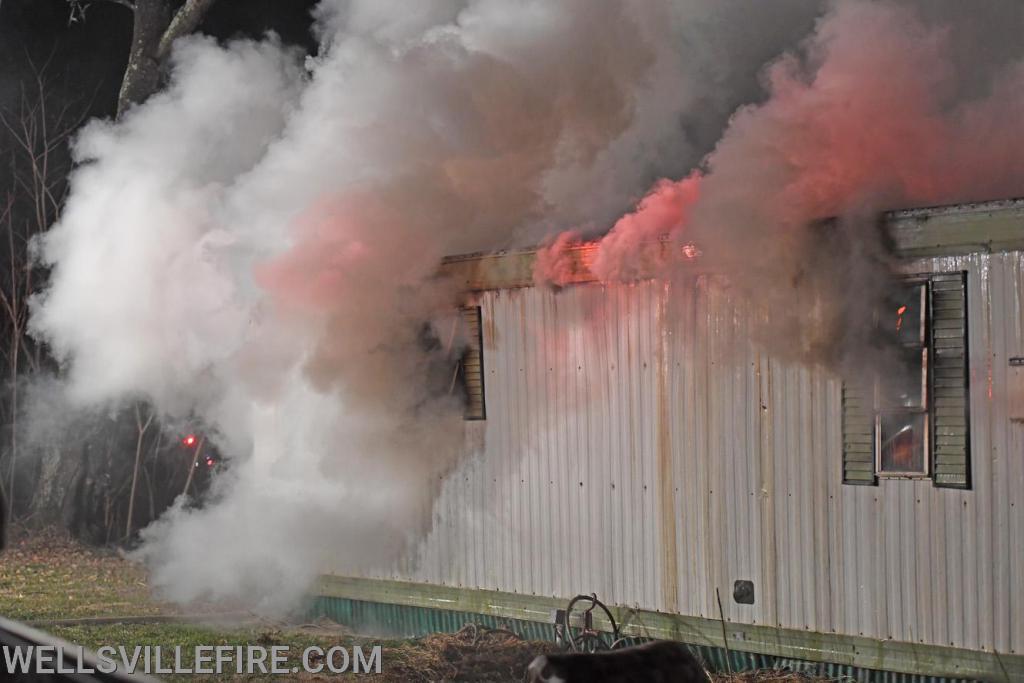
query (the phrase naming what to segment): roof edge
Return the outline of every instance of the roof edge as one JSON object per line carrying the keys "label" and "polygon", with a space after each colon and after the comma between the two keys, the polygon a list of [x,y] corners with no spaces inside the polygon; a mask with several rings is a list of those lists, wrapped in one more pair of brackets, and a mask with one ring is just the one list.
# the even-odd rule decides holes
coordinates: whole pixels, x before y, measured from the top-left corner
{"label": "roof edge", "polygon": [[[881,214],[896,255],[905,258],[929,257],[1024,250],[1024,198],[1005,199],[928,207],[892,210]],[[464,290],[473,291],[527,287],[535,284],[534,269],[539,246],[490,252],[478,252],[446,256],[441,262],[440,276],[453,278]],[[593,241],[570,247],[566,252],[569,274],[567,285],[598,281],[589,268],[599,242]],[[665,250],[671,247],[669,241],[663,241]]]}

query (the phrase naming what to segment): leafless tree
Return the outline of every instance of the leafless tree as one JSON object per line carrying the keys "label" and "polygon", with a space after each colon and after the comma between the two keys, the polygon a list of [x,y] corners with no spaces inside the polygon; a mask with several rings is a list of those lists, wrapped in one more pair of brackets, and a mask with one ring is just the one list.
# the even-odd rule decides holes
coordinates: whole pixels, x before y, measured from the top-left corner
{"label": "leafless tree", "polygon": [[[134,13],[132,44],[119,94],[117,112],[119,117],[133,105],[143,102],[159,89],[161,75],[174,41],[195,31],[215,0],[104,0],[124,7]],[[85,18],[89,3],[84,0],[69,0],[71,20],[76,21]]]}
{"label": "leafless tree", "polygon": [[10,436],[7,489],[8,517],[13,520],[15,500],[15,477],[18,455],[19,380],[23,370],[39,371],[40,349],[27,335],[28,301],[36,286],[36,272],[29,255],[29,244],[32,238],[48,228],[59,216],[70,160],[66,148],[69,137],[82,125],[88,109],[88,103],[71,99],[59,99],[47,76],[48,61],[39,66],[29,61],[30,75],[22,83],[20,97],[14,111],[0,110],[0,130],[11,144],[7,161],[12,186],[7,188],[0,216],[0,224],[6,232],[7,252],[6,277],[0,280],[0,306],[10,335],[1,352],[6,356],[10,388],[9,416]]}
{"label": "leafless tree", "polygon": [[135,407],[135,417],[138,435],[136,445],[135,457],[129,497],[125,537],[127,539],[131,537],[133,526],[133,520],[134,506],[141,462],[143,450],[143,442],[146,432],[149,428],[154,418],[154,411],[150,411],[147,418],[143,421],[138,403]]}
{"label": "leafless tree", "polygon": [[[31,240],[59,220],[72,163],[68,142],[92,109],[93,100],[67,94],[73,89],[51,77],[48,60],[40,65],[30,62],[22,72],[20,96],[0,106],[0,227],[7,235],[0,234],[0,362],[11,390],[0,396],[0,431],[4,430],[0,447],[0,488],[6,495],[6,511],[11,521],[36,525],[59,524],[81,539],[98,543],[119,541],[158,516],[184,489],[202,493],[210,478],[205,470],[195,474],[198,452],[186,452],[192,468],[184,470],[183,452],[176,440],[163,440],[163,429],[144,404],[128,407],[115,415],[73,417],[47,435],[45,444],[26,440],[18,421],[25,387],[39,374],[57,370],[55,363],[28,333],[29,299],[44,282],[46,274],[30,256]],[[155,48],[164,55],[174,37],[191,31],[212,1],[197,2],[178,0],[138,0],[130,6],[138,16],[162,5],[170,18],[159,35],[165,46]],[[146,96],[131,82],[131,63],[122,92],[136,93],[122,103],[122,109]],[[137,34],[134,49],[141,49]]]}

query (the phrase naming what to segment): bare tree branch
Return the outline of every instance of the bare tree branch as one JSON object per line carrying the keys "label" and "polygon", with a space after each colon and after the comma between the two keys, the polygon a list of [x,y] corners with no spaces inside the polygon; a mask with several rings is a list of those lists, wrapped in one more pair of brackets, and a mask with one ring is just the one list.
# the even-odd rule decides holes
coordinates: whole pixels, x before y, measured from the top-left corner
{"label": "bare tree branch", "polygon": [[164,32],[160,40],[157,51],[157,57],[162,60],[169,55],[172,44],[177,38],[191,33],[196,30],[208,10],[216,0],[186,0],[185,4],[177,11]]}
{"label": "bare tree branch", "polygon": [[[86,13],[91,3],[83,0],[67,0],[70,10],[69,23],[74,23],[78,21],[84,21],[86,17]],[[135,11],[135,4],[129,0],[101,0],[103,1],[122,6],[130,10]]]}

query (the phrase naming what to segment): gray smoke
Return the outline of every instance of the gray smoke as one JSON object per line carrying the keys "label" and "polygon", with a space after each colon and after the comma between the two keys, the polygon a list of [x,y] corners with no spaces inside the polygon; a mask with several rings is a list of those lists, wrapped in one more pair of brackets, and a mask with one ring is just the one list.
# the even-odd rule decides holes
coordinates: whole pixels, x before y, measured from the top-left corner
{"label": "gray smoke", "polygon": [[[723,275],[731,288],[763,314],[756,334],[774,353],[862,374],[865,362],[891,362],[884,348],[872,359],[870,348],[879,345],[872,317],[885,300],[891,265],[877,217],[885,209],[983,200],[1024,195],[1024,139],[1020,134],[1019,113],[1024,105],[1024,45],[1005,25],[1024,26],[1024,9],[1018,2],[984,3],[985,10],[968,12],[962,3],[875,2],[844,0],[832,3],[805,40],[767,65],[761,73],[767,98],[737,109],[716,145],[695,173],[680,180],[664,180],[602,239],[595,261],[596,274],[605,279],[630,279],[641,273],[671,275],[685,245],[697,245],[700,267]],[[670,236],[670,249],[656,241]],[[557,282],[559,273],[543,273]]]}
{"label": "gray smoke", "polygon": [[[758,84],[761,67],[808,34],[822,10],[821,2],[665,1],[323,1],[316,12],[321,51],[307,60],[275,39],[220,45],[199,36],[178,42],[167,89],[117,122],[94,121],[78,136],[71,194],[63,218],[39,243],[42,260],[53,269],[49,289],[33,303],[32,329],[64,363],[67,395],[75,405],[112,407],[142,398],[173,422],[197,415],[231,465],[202,510],[180,505],[145,532],[142,556],[153,566],[155,583],[175,600],[222,597],[286,604],[301,593],[318,570],[383,572],[429,524],[432,496],[467,441],[459,403],[444,391],[450,360],[460,345],[451,310],[457,294],[433,276],[443,254],[529,243],[561,229],[604,231],[660,178],[682,179],[711,151],[693,217],[722,210],[720,239],[707,239],[709,253],[750,235],[735,230],[757,201],[728,206],[729,193],[787,191],[770,161],[756,161],[743,173],[742,155],[779,156],[798,125],[772,113],[782,86],[798,92],[815,67],[772,66],[766,91]],[[847,39],[841,26],[830,41],[871,54],[873,35]],[[725,200],[702,204],[711,182],[744,186],[711,194]],[[813,48],[829,18],[820,22],[808,62],[821,63],[829,50]],[[836,139],[810,136],[800,149],[836,143]],[[733,111],[743,103],[722,141],[714,146]],[[821,201],[800,210],[816,213],[833,206]],[[628,266],[630,239],[616,262]],[[1009,70],[1013,50],[997,52]],[[970,116],[1000,116],[983,108]],[[887,114],[888,100],[871,113]]]}

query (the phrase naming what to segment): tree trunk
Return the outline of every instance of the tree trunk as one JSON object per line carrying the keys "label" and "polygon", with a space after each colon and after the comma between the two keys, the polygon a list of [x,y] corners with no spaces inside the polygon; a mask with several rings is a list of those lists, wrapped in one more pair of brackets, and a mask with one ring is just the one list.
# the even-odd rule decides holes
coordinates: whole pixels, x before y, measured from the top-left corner
{"label": "tree trunk", "polygon": [[128,61],[119,95],[117,114],[119,118],[133,105],[142,103],[158,89],[160,83],[161,63],[160,47],[162,38],[171,20],[171,8],[166,0],[136,0],[134,11],[133,38]]}
{"label": "tree trunk", "polygon": [[126,541],[131,537],[133,526],[134,506],[139,475],[140,464],[142,456],[142,447],[145,434],[149,427],[153,419],[155,413],[151,410],[144,424],[141,418],[138,405],[135,406],[135,414],[138,431],[133,471],[130,490],[127,517],[125,536]]}
{"label": "tree trunk", "polygon": [[17,439],[18,423],[17,425],[18,409],[18,359],[20,351],[20,330],[15,329],[15,333],[13,337],[11,356],[11,407],[10,468],[9,485],[7,491],[9,497],[7,519],[14,520],[15,501],[17,492],[15,480],[16,475],[17,453],[18,446]]}
{"label": "tree trunk", "polygon": [[172,11],[171,0],[136,0],[134,6],[133,43],[119,95],[117,117],[122,116],[131,106],[142,103],[158,90],[160,86],[162,71],[175,40],[196,30],[209,8],[217,0],[187,0],[176,12]]}
{"label": "tree trunk", "polygon": [[91,478],[90,473],[91,460],[88,445],[84,444],[76,448],[49,447],[41,453],[35,490],[28,516],[33,526],[41,527],[55,525],[63,526],[73,531],[83,507],[82,497],[85,492],[86,484]]}
{"label": "tree trunk", "polygon": [[187,495],[194,476],[195,469],[196,469],[200,453],[202,449],[205,439],[205,437],[200,437],[198,444],[196,446],[188,473],[183,491],[183,495]]}

